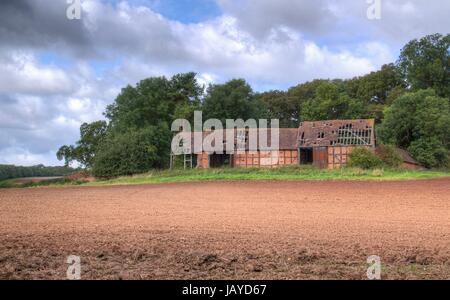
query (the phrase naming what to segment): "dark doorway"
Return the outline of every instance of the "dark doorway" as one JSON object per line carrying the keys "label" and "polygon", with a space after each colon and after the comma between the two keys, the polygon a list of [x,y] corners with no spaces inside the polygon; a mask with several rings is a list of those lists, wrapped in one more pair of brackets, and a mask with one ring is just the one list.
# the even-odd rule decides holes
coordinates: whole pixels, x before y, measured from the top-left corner
{"label": "dark doorway", "polygon": [[220,168],[226,166],[231,166],[231,156],[227,154],[213,154],[209,156],[210,168]]}
{"label": "dark doorway", "polygon": [[313,148],[300,148],[300,165],[309,165],[313,164]]}

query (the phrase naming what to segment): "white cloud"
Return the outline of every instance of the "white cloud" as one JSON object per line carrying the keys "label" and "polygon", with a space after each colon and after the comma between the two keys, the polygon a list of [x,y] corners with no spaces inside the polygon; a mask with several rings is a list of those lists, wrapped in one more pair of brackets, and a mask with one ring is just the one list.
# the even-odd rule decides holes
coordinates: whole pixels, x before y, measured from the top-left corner
{"label": "white cloud", "polygon": [[[200,84],[219,83],[235,77],[247,79],[256,90],[283,88],[315,78],[347,78],[367,73],[395,60],[400,46],[411,39],[435,32],[447,33],[450,26],[450,1],[433,1],[383,0],[381,21],[369,21],[366,17],[367,4],[365,0],[274,1],[264,0],[218,0],[224,15],[201,23],[187,24],[169,20],[148,8],[123,1],[116,5],[96,0],[83,1],[82,21],[65,20],[64,8],[66,4],[64,0],[24,0],[0,2],[0,117],[0,161],[19,164],[54,163],[56,149],[63,144],[74,143],[78,137],[78,128],[81,123],[101,119],[106,105],[112,102],[122,87],[150,76],[170,76],[178,72],[197,71]],[[70,63],[66,65],[44,63],[36,59],[42,50],[60,55]]]}
{"label": "white cloud", "polygon": [[55,94],[68,93],[72,90],[71,81],[64,71],[57,67],[53,66],[43,66],[38,63],[32,54],[23,52],[15,52],[11,53],[5,54],[0,58],[0,92],[36,94]]}
{"label": "white cloud", "polygon": [[57,159],[52,157],[54,157],[54,153],[50,150],[48,153],[38,154],[33,153],[26,149],[15,147],[8,147],[10,148],[0,149],[0,164],[19,164],[23,166],[30,166],[42,164],[47,165],[54,165],[58,164]]}

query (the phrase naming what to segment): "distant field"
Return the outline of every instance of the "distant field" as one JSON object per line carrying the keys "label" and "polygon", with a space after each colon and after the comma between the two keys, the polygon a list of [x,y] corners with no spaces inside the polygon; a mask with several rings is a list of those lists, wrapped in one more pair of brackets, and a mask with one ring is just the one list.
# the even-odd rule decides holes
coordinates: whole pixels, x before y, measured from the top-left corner
{"label": "distant field", "polygon": [[345,168],[337,170],[322,170],[310,167],[284,167],[286,168],[262,169],[254,169],[232,168],[212,169],[202,170],[198,169],[186,170],[174,170],[154,171],[144,174],[122,177],[106,180],[97,180],[86,182],[81,179],[74,181],[64,178],[53,178],[36,182],[30,181],[21,182],[21,179],[1,181],[0,187],[36,187],[40,186],[65,185],[99,186],[118,185],[152,184],[165,183],[197,182],[208,181],[258,181],[265,180],[269,181],[288,180],[368,180],[403,180],[426,179],[450,177],[450,171],[446,170],[412,170],[390,169],[365,170],[353,168]]}

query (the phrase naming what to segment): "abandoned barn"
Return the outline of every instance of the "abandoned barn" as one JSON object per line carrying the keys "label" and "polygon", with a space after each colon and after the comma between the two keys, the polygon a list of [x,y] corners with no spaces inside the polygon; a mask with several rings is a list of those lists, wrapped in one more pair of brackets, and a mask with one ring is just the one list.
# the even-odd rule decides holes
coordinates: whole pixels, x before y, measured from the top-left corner
{"label": "abandoned barn", "polygon": [[[366,147],[370,149],[375,149],[374,119],[361,119],[357,120],[337,120],[306,122],[302,122],[298,128],[279,128],[279,150],[266,151],[259,148],[260,142],[258,137],[258,149],[250,152],[249,145],[249,129],[244,130],[245,135],[240,137],[239,133],[235,134],[232,142],[236,145],[240,138],[245,141],[245,151],[237,152],[230,154],[225,154],[226,135],[224,130],[224,144],[223,153],[211,153],[203,152],[197,155],[195,160],[193,155],[184,155],[184,166],[193,167],[195,162],[198,168],[212,168],[226,166],[246,168],[263,167],[275,167],[293,165],[312,165],[322,168],[339,168],[347,164],[351,152],[357,147]],[[267,140],[271,141],[271,129],[255,129],[259,131],[267,130]],[[207,137],[212,132],[203,132],[203,138]],[[171,163],[173,164],[174,155],[171,155]]]}

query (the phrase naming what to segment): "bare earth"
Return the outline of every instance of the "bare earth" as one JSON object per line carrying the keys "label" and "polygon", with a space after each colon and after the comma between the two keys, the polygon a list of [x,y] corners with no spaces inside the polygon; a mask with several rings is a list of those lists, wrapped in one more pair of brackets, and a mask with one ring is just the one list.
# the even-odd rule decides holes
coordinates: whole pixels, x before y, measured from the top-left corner
{"label": "bare earth", "polygon": [[374,254],[381,257],[383,268],[382,275],[383,279],[450,278],[450,178],[433,180],[397,182],[344,182],[340,181],[308,182],[228,182],[175,184],[137,186],[13,189],[0,190],[0,279],[65,279],[68,254],[81,256],[82,279],[362,279],[366,278],[367,257]]}

